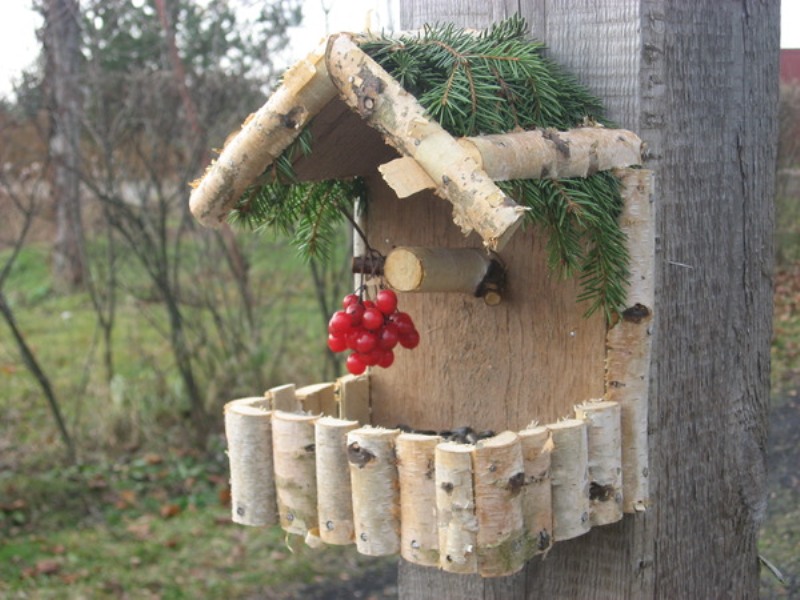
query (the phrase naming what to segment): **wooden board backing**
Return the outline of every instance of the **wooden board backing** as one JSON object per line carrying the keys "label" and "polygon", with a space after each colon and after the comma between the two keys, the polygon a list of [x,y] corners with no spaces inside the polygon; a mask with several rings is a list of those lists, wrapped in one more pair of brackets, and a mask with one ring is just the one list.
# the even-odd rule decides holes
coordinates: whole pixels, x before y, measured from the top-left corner
{"label": "wooden board backing", "polygon": [[[371,377],[372,387],[373,422],[387,427],[405,423],[417,428],[447,429],[466,424],[478,430],[520,430],[536,419],[544,423],[569,415],[575,404],[603,394],[605,327],[602,317],[583,318],[584,306],[576,303],[578,289],[573,280],[562,281],[547,270],[543,234],[532,227],[518,231],[501,255],[508,268],[509,288],[500,306],[486,306],[481,299],[458,293],[400,294],[399,307],[413,316],[422,340],[415,350],[398,349],[392,369],[374,371]],[[368,235],[373,245],[386,254],[394,245],[461,247],[482,247],[476,235],[465,238],[451,220],[449,204],[427,191],[399,201],[378,175],[368,177],[370,200]]]}

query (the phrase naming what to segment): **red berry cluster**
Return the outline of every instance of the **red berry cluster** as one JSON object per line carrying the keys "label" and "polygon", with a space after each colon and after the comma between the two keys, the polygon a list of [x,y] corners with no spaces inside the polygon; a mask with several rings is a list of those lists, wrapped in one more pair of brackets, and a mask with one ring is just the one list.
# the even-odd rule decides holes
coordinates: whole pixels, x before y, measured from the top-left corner
{"label": "red berry cluster", "polygon": [[394,361],[394,349],[398,343],[404,348],[413,349],[418,345],[420,337],[409,314],[397,311],[397,295],[389,289],[379,291],[374,301],[366,300],[355,294],[349,294],[343,299],[342,308],[331,317],[328,327],[328,347],[334,352],[352,351],[346,362],[346,367],[351,374],[360,375],[370,366],[390,367]]}

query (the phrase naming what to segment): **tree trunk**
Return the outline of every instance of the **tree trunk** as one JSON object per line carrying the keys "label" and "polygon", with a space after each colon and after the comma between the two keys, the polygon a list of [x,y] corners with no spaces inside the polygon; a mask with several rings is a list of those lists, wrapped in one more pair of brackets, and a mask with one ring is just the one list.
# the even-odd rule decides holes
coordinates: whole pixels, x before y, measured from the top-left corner
{"label": "tree trunk", "polygon": [[76,0],[47,0],[44,10],[46,23],[44,36],[51,107],[52,127],[50,141],[50,150],[53,166],[51,191],[56,213],[56,236],[53,251],[53,273],[56,284],[66,289],[73,289],[82,285],[86,278],[79,192],[80,89],[79,85],[80,37],[80,12]]}
{"label": "tree trunk", "polygon": [[[757,597],[759,580],[756,537],[765,509],[764,469],[771,327],[772,231],[776,127],[779,3],[658,0],[549,0],[409,0],[401,4],[401,25],[405,30],[445,21],[472,27],[484,26],[517,12],[529,19],[533,35],[546,43],[554,56],[605,101],[611,119],[640,135],[648,145],[656,182],[657,282],[649,422],[651,506],[646,512],[625,516],[621,522],[593,529],[587,535],[555,544],[544,561],[535,557],[521,574],[495,579],[450,574],[400,561],[399,584],[400,598],[684,598]],[[403,392],[403,410],[411,417],[439,419],[512,419],[523,407],[513,370],[497,363],[493,378],[507,393],[481,397],[459,394],[457,406],[430,405],[417,410],[411,389]],[[510,318],[492,323],[492,337],[506,338],[511,363],[521,321],[510,313]],[[454,303],[426,300],[424,318],[429,323],[454,323]],[[476,365],[459,357],[440,374],[454,390]],[[435,203],[414,207],[414,222],[440,218]],[[474,348],[492,340],[450,341]],[[424,225],[413,243],[428,245]],[[571,377],[597,377],[589,367]],[[370,231],[386,232],[371,216]],[[388,384],[375,381],[376,390],[388,390]]]}

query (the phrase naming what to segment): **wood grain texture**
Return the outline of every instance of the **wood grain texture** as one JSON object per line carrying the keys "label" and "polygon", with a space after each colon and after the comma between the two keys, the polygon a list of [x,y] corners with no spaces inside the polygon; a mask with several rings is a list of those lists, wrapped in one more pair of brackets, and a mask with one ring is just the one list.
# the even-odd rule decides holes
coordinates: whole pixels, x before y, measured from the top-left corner
{"label": "wood grain texture", "polygon": [[[531,21],[532,33],[547,43],[553,55],[603,99],[616,123],[639,134],[649,147],[649,168],[655,171],[657,215],[657,283],[650,410],[651,509],[553,546],[545,561],[534,557],[522,574],[496,580],[444,574],[400,561],[400,598],[675,598],[758,597],[756,534],[764,509],[764,457],[771,329],[772,205],[775,155],[779,2],[660,0],[541,0],[529,2],[470,0],[406,0],[401,5],[401,26],[408,30],[438,20],[479,28],[518,10]],[[400,355],[398,372],[405,381],[439,379],[430,391],[401,390],[398,414],[381,406],[381,395],[392,396],[389,382],[376,382],[376,413],[445,426],[476,418],[496,427],[521,427],[525,407],[541,406],[543,423],[552,419],[565,389],[592,389],[593,368],[553,362],[535,349],[559,340],[561,309],[537,315],[528,304],[545,283],[517,262],[538,243],[526,231],[508,249],[514,297],[497,312],[463,301],[448,304],[431,297],[412,307],[439,355],[416,358]],[[441,209],[414,197],[404,200],[404,213],[392,214],[416,237],[432,236],[449,245],[460,241],[449,234]],[[587,381],[556,382],[552,395],[539,388],[542,371],[557,368],[563,379]],[[445,345],[454,322],[482,323],[479,330]],[[406,243],[392,227],[380,230],[383,244]],[[466,355],[470,357],[469,383],[480,381],[475,391],[460,385]],[[536,376],[524,394],[520,365]],[[492,406],[498,386],[504,390],[505,402]],[[535,396],[528,405],[519,398]],[[494,349],[482,354],[485,343]]]}
{"label": "wood grain texture", "polygon": [[[535,419],[546,423],[571,414],[573,405],[603,394],[605,327],[601,317],[586,320],[582,316],[586,306],[576,304],[578,289],[574,281],[561,281],[546,269],[543,237],[532,228],[518,232],[500,255],[508,268],[508,288],[499,306],[487,306],[482,299],[463,294],[440,293],[400,294],[400,307],[413,316],[421,337],[420,345],[412,351],[398,349],[393,367],[371,374],[373,423],[390,427],[402,423],[423,429],[445,429],[468,424],[477,430],[518,431]],[[465,238],[452,222],[448,203],[426,192],[398,201],[378,175],[368,179],[370,190],[369,233],[372,245],[386,254],[395,245],[481,248],[481,240],[475,235]]]}

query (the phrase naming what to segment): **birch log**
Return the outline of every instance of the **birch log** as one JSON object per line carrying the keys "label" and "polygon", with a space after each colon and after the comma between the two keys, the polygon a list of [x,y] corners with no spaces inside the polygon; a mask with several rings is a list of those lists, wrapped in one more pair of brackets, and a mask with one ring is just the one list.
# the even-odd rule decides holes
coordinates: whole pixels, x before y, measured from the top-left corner
{"label": "birch log", "polygon": [[397,247],[387,255],[384,265],[384,274],[390,287],[403,292],[458,292],[475,294],[488,271],[491,264],[491,258],[486,252],[476,248],[443,248]]}
{"label": "birch log", "polygon": [[553,439],[553,450],[551,454],[551,484],[553,511],[553,540],[558,541],[570,539],[587,533],[590,529],[590,511],[588,469],[588,445],[586,424],[583,420],[571,419],[547,425]]}
{"label": "birch log", "polygon": [[440,567],[446,571],[456,573],[476,573],[478,569],[477,555],[477,540],[478,522],[475,511],[472,458],[473,446],[451,442],[445,442],[436,446],[435,459],[436,505],[439,537]]}
{"label": "birch log", "polygon": [[279,410],[285,412],[293,412],[300,411],[302,408],[296,396],[296,389],[294,384],[287,384],[270,388],[264,395],[269,399],[273,410]]}
{"label": "birch log", "polygon": [[268,402],[262,397],[250,397],[230,401],[224,408],[226,434],[231,477],[231,497],[232,519],[235,523],[252,526],[265,526],[277,524],[277,518],[273,463],[271,413]]}
{"label": "birch log", "polygon": [[438,536],[436,506],[435,465],[435,448],[442,441],[442,437],[410,433],[401,433],[397,439],[397,449],[398,471],[400,488],[401,556],[407,561],[426,566],[439,566]]}
{"label": "birch log", "polygon": [[338,410],[334,383],[320,383],[306,386],[297,389],[295,393],[296,397],[304,411],[315,414],[320,414],[330,416],[338,416]]}
{"label": "birch log", "polygon": [[653,206],[651,201],[652,185],[652,172],[645,170],[621,169],[614,172],[620,179],[624,205],[620,223],[626,235],[631,260],[627,305],[621,320],[610,329],[607,335],[605,399],[618,402],[621,407],[623,487],[623,508],[625,512],[644,511],[649,504],[648,403],[652,338],[650,329],[653,317],[654,297],[654,276],[655,236]]}
{"label": "birch log", "polygon": [[548,551],[552,543],[553,520],[552,513],[552,501],[550,471],[551,454],[553,446],[549,431],[545,425],[522,430],[519,434],[522,450],[525,475],[525,485],[523,493],[523,519],[530,543],[529,556]]}
{"label": "birch log", "polygon": [[517,433],[507,431],[477,443],[474,453],[474,477],[476,514],[478,523],[477,541],[479,573],[484,577],[496,577],[510,575],[522,569],[526,561],[526,538],[522,510],[523,491],[525,478],[521,445]]}
{"label": "birch log", "polygon": [[273,416],[273,447],[275,478],[279,515],[281,527],[288,533],[306,536],[318,536],[316,471],[315,462],[315,436],[314,423],[317,417],[309,415],[274,411]]}
{"label": "birch log", "polygon": [[315,429],[317,499],[318,520],[320,525],[320,537],[324,543],[339,545],[354,543],[354,529],[351,484],[347,453],[347,434],[360,426],[356,421],[342,420],[327,416],[316,420]]}
{"label": "birch log", "polygon": [[370,424],[370,383],[368,374],[358,375],[360,376],[346,375],[338,378],[336,383],[339,406],[339,416],[343,419],[353,420],[357,421],[362,425],[366,425]]}
{"label": "birch log", "polygon": [[[515,179],[556,179],[572,177],[587,177],[599,171],[633,166],[642,163],[642,141],[635,133],[626,130],[595,127],[585,127],[565,131],[537,130],[461,138],[457,141],[494,182]],[[380,173],[399,198],[404,198],[426,189],[436,189],[436,183],[414,158],[402,157],[379,166]]]}
{"label": "birch log", "polygon": [[395,451],[395,440],[400,431],[369,427],[363,427],[347,433],[347,452],[350,468],[355,530],[357,548],[360,553],[371,556],[381,556],[399,553],[400,547],[400,522],[399,487]]}
{"label": "birch log", "polygon": [[623,501],[621,455],[620,409],[618,402],[602,401],[590,401],[576,407],[576,418],[587,422],[589,492],[590,500],[590,520],[592,526],[601,526],[619,521],[623,515],[622,505]]}
{"label": "birch log", "polygon": [[290,144],[298,136],[310,119],[318,113],[336,94],[327,72],[324,56],[325,43],[304,59],[298,62],[285,73],[283,81],[264,106],[246,120],[240,132],[227,143],[219,157],[210,167],[197,184],[190,197],[190,209],[197,220],[205,226],[217,226],[234,206],[242,194]]}
{"label": "birch log", "polygon": [[437,184],[436,193],[453,203],[453,219],[466,234],[475,229],[489,248],[499,250],[506,244],[522,221],[525,211],[495,185],[491,178],[483,172],[473,158],[434,120],[429,117],[416,99],[408,93],[381,67],[360,49],[350,34],[339,34],[330,37],[327,52],[327,66],[330,76],[342,99],[365,119],[367,123],[381,132],[389,143],[404,155],[413,157]]}

